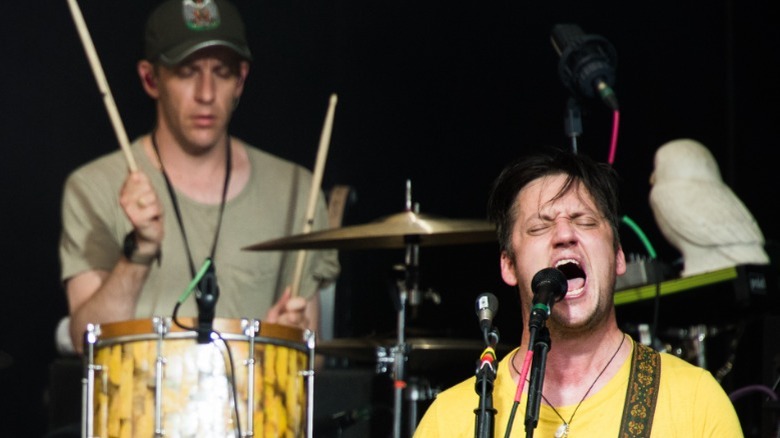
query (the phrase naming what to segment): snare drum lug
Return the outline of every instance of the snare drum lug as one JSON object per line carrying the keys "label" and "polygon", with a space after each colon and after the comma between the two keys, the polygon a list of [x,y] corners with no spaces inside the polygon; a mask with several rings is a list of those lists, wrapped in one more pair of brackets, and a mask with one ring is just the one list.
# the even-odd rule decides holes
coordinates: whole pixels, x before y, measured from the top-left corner
{"label": "snare drum lug", "polygon": [[255,337],[260,331],[260,320],[251,320],[244,318],[241,321],[241,328],[244,334],[249,337]]}
{"label": "snare drum lug", "polygon": [[97,342],[97,338],[99,337],[101,333],[99,325],[91,324],[87,324],[85,335],[85,342],[92,346]]}
{"label": "snare drum lug", "polygon": [[316,336],[314,332],[309,329],[305,329],[303,333],[303,340],[306,344],[308,349],[312,351],[315,347],[316,343]]}
{"label": "snare drum lug", "polygon": [[169,332],[170,325],[170,321],[168,319],[157,316],[152,317],[152,325],[155,333],[161,336],[161,337],[165,335]]}

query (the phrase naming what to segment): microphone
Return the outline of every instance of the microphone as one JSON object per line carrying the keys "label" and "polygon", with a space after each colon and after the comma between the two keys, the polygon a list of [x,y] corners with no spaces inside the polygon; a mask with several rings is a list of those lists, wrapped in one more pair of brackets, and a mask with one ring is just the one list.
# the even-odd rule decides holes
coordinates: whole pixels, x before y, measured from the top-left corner
{"label": "microphone", "polygon": [[210,263],[207,269],[198,283],[195,295],[198,311],[197,339],[199,344],[205,344],[210,342],[211,333],[213,330],[213,321],[215,317],[215,309],[217,300],[219,296],[219,288],[217,284],[214,264]]}
{"label": "microphone", "polygon": [[529,324],[529,328],[534,328],[538,329],[542,327],[550,314],[554,303],[561,300],[566,294],[568,287],[567,280],[564,274],[559,270],[555,268],[545,268],[536,273],[532,279],[531,286],[533,293],[532,307]]}
{"label": "microphone", "polygon": [[556,24],[552,30],[551,39],[554,48],[560,57],[558,67],[559,75],[563,83],[573,94],[593,98],[598,95],[607,106],[614,111],[618,110],[618,102],[612,87],[615,81],[615,66],[617,58],[616,51],[609,41],[598,35],[586,35],[579,26],[574,24]]}
{"label": "microphone", "polygon": [[492,321],[496,314],[498,309],[498,299],[494,294],[487,292],[479,295],[477,298],[475,305],[475,310],[480,323],[480,326],[487,344],[490,344],[489,340],[490,336],[497,337],[497,333],[491,334],[492,328]]}

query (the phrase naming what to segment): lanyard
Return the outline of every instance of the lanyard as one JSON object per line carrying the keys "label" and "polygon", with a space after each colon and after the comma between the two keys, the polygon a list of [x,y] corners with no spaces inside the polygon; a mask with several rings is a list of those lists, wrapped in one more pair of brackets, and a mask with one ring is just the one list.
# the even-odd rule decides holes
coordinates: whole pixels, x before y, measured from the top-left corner
{"label": "lanyard", "polygon": [[[171,199],[187,253],[189,265],[192,277],[194,278],[196,274],[191,252],[177,199],[174,189],[166,172],[161,159],[156,139],[156,131],[153,131],[151,135],[152,144],[155,152]],[[228,135],[226,149],[226,165],[225,176],[218,218],[213,242],[209,258],[213,260],[215,256],[215,252],[220,231],[230,178],[232,166],[231,164],[232,160],[230,137]]]}

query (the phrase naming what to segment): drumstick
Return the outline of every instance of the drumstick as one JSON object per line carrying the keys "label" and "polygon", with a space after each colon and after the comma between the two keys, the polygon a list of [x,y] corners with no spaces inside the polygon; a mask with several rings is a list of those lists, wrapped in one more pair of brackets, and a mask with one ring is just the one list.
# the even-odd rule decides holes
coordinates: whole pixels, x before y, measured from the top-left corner
{"label": "drumstick", "polygon": [[[311,232],[313,222],[317,198],[319,194],[321,181],[330,140],[336,103],[337,103],[337,96],[335,93],[330,95],[329,105],[320,139],[319,148],[316,160],[309,200],[303,230],[304,234]],[[298,254],[291,290],[292,297],[298,295],[306,252],[302,250]]]}
{"label": "drumstick", "polygon": [[95,49],[84,20],[76,0],[68,0],[69,7],[85,50],[100,91],[117,137],[126,159],[130,171],[137,171],[137,166],[135,160],[131,152],[128,138],[121,120]]}

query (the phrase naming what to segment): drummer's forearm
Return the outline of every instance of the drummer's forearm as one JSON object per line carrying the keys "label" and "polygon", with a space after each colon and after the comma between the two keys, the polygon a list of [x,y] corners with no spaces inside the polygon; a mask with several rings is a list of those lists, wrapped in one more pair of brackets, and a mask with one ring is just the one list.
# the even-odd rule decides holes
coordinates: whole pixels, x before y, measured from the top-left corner
{"label": "drummer's forearm", "polygon": [[127,320],[134,317],[139,295],[148,275],[149,267],[129,262],[121,258],[111,273],[103,271],[89,271],[75,276],[68,281],[66,287],[70,312],[70,334],[75,350],[80,353],[83,349],[84,333],[89,323],[94,324]]}

